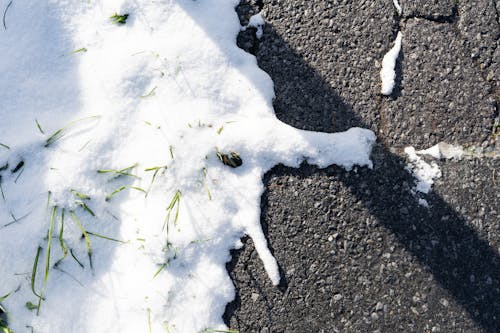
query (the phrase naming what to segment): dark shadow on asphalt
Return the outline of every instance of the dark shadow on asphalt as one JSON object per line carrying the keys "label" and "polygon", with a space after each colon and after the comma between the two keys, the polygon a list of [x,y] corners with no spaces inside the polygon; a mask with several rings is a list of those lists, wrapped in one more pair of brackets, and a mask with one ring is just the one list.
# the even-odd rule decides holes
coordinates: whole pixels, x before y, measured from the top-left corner
{"label": "dark shadow on asphalt", "polygon": [[[499,327],[500,301],[498,293],[500,289],[500,259],[497,253],[468,225],[466,220],[442,198],[432,192],[427,198],[430,204],[430,209],[419,205],[416,196],[401,187],[393,186],[406,181],[414,181],[412,176],[405,167],[406,163],[402,158],[390,152],[388,148],[380,144],[375,147],[372,157],[376,165],[382,163],[390,167],[371,170],[364,168],[357,171],[363,173],[362,181],[353,179],[348,171],[334,172],[352,193],[381,224],[395,235],[396,239],[417,259],[424,269],[430,271],[438,283],[470,314],[471,318],[487,332],[496,332]],[[268,23],[263,39],[273,39],[273,48],[267,50],[265,59],[259,56],[259,41],[254,38],[250,44],[248,32],[238,38],[239,46],[256,55],[260,67],[270,75],[275,85],[276,98],[274,102],[275,111],[279,119],[293,126],[303,129],[330,132],[342,131],[354,126],[367,127],[330,85],[293,50]],[[239,305],[240,300],[238,294],[236,300],[228,305],[224,317],[227,323]],[[226,266],[230,272],[234,269],[239,251],[233,251],[233,261]],[[286,174],[290,169],[279,166],[269,173]],[[368,195],[361,183],[367,183],[371,193]],[[329,109],[323,109],[323,105],[330,105]],[[286,280],[282,280],[282,286],[286,287]],[[263,224],[263,230],[267,232],[267,226]],[[400,209],[402,202],[406,209]]]}

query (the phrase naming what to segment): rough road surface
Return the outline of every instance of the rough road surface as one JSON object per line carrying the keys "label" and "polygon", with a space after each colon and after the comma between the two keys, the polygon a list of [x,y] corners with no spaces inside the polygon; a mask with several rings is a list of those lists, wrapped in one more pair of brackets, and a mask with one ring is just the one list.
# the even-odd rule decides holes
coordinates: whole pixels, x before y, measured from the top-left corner
{"label": "rough road surface", "polygon": [[[377,134],[378,143],[373,152],[374,169],[358,168],[349,172],[334,166],[321,170],[305,164],[299,170],[276,166],[264,179],[267,189],[262,198],[262,224],[273,252],[282,270],[282,280],[279,288],[271,286],[250,239],[245,239],[243,249],[233,252],[233,259],[227,267],[237,289],[237,299],[227,306],[225,320],[230,327],[244,332],[500,332],[500,155],[498,113],[500,101],[500,0],[399,0],[403,9],[400,16],[391,1],[353,0],[247,0],[237,8],[243,26],[254,13],[262,12],[266,22],[262,39],[255,38],[255,29],[246,29],[238,38],[239,46],[256,56],[260,67],[270,75],[275,84],[275,110],[280,120],[299,128],[328,132],[341,131],[353,126],[370,128]],[[446,142],[466,147],[466,156],[460,160],[438,160],[442,174],[429,194],[414,194],[415,179],[408,170],[403,148],[410,145],[422,150],[439,142]],[[403,32],[403,49],[398,59],[396,88],[390,97],[381,96],[379,75],[382,58],[391,47],[398,31]],[[419,205],[418,198],[428,201],[429,207]]]}

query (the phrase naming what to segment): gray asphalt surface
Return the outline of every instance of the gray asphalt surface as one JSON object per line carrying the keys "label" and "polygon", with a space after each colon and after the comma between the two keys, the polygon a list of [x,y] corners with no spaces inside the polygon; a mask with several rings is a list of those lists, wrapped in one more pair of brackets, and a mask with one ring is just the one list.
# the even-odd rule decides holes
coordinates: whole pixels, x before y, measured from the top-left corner
{"label": "gray asphalt surface", "polygon": [[[250,239],[244,239],[245,248],[233,252],[233,259],[227,266],[237,290],[236,300],[227,306],[224,318],[229,326],[242,332],[500,332],[500,153],[496,141],[499,129],[494,126],[500,100],[499,83],[499,4],[492,0],[458,1],[434,0],[400,0],[404,11],[399,17],[391,1],[248,0],[237,8],[243,25],[254,12],[262,11],[266,19],[263,38],[257,41],[251,28],[239,35],[238,45],[256,55],[260,67],[270,75],[275,84],[275,111],[280,119],[298,128],[331,132],[358,126],[370,128],[377,134],[378,143],[373,152],[374,169],[360,168],[348,172],[335,166],[320,170],[307,164],[296,170],[277,165],[264,179],[267,189],[262,199],[262,223],[271,248],[282,270],[282,280],[279,288],[271,285]],[[474,156],[457,161],[438,161],[443,174],[429,195],[419,195],[429,201],[429,208],[420,206],[411,191],[415,180],[407,170],[402,148],[408,145],[425,148],[441,141],[473,147]],[[403,32],[403,51],[397,66],[399,81],[392,97],[380,96],[379,70],[382,58],[391,47],[398,30]]]}

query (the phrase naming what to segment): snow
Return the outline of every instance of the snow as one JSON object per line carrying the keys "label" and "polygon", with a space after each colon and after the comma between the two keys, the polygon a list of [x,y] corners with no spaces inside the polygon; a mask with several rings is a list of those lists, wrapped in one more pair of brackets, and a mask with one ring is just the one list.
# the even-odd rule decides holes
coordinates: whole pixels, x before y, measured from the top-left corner
{"label": "snow", "polygon": [[[8,168],[0,172],[4,198],[0,198],[0,259],[0,296],[15,291],[1,304],[8,311],[9,327],[15,332],[24,332],[29,325],[36,332],[145,332],[150,321],[152,331],[197,332],[207,329],[227,329],[222,320],[225,305],[235,297],[234,287],[225,269],[230,249],[242,246],[239,238],[246,234],[251,237],[273,284],[278,284],[280,279],[276,261],[269,250],[260,223],[260,201],[264,188],[261,177],[278,162],[297,168],[304,159],[323,168],[334,163],[349,169],[356,165],[372,167],[369,157],[376,136],[370,130],[354,128],[342,133],[328,134],[298,130],[278,121],[272,108],[273,85],[268,75],[259,69],[254,57],[237,48],[235,41],[240,27],[235,10],[237,0],[187,1],[168,0],[160,2],[129,0],[98,2],[47,1],[14,1],[7,14],[8,29],[0,31],[0,100],[1,105],[0,142],[8,147],[0,146],[0,167],[8,162]],[[38,303],[38,298],[30,289],[36,252],[41,247],[34,283],[35,292],[44,296],[39,312],[25,308],[26,302]],[[243,165],[234,169],[220,162],[217,154],[236,152],[242,159]],[[114,14],[131,14],[124,25],[117,25],[108,18]],[[86,243],[75,216],[87,234],[92,253],[92,269]],[[47,235],[53,220],[50,257]],[[62,136],[56,141],[49,139],[54,132]],[[22,160],[25,165],[13,172]],[[72,251],[64,257],[64,247]],[[45,281],[47,257],[49,270]]]}
{"label": "snow", "polygon": [[397,59],[401,50],[402,40],[402,33],[398,32],[394,45],[389,52],[386,53],[384,57],[382,62],[382,66],[380,74],[382,83],[381,88],[381,94],[386,95],[391,95],[393,91],[395,84],[396,75],[395,68]]}
{"label": "snow", "polygon": [[398,1],[399,0],[393,0],[393,3],[399,15],[403,14],[402,13],[402,8]]}
{"label": "snow", "polygon": [[408,168],[413,174],[417,181],[416,186],[414,190],[421,193],[428,194],[430,191],[434,182],[434,180],[441,177],[441,171],[438,165],[434,162],[428,163],[419,156],[414,147],[406,147],[404,150],[407,156],[410,163],[408,166]]}
{"label": "snow", "polygon": [[428,201],[422,198],[419,198],[418,201],[419,205],[423,207],[428,208],[429,206],[428,202],[426,202]]}
{"label": "snow", "polygon": [[261,13],[259,13],[250,17],[247,27],[253,27],[257,29],[256,33],[256,37],[259,39],[261,39],[263,34],[263,26],[265,23],[264,19]]}

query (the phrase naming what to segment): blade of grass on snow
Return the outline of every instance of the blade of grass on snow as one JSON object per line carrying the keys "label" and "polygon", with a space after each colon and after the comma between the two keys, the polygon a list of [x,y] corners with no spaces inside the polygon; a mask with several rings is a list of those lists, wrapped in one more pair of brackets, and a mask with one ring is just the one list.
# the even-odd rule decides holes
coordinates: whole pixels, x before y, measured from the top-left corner
{"label": "blade of grass on snow", "polygon": [[59,235],[59,242],[63,255],[63,257],[56,262],[54,266],[58,267],[57,266],[67,257],[68,250],[63,238],[64,228],[64,224],[65,210],[64,207],[61,211],[61,225]]}
{"label": "blade of grass on snow", "polygon": [[91,199],[90,196],[87,195],[79,192],[73,189],[70,189],[70,192],[77,197],[82,200],[89,200]]}
{"label": "blade of grass on snow", "polygon": [[73,252],[73,249],[70,249],[70,253],[72,257],[78,264],[81,268],[84,268],[85,267],[77,258]]}
{"label": "blade of grass on snow", "polygon": [[38,315],[41,303],[43,299],[42,293],[38,294],[35,290],[35,285],[37,270],[39,258],[42,248],[41,246],[38,246],[33,266],[32,270],[31,279],[31,289],[34,295],[38,297],[37,310],[37,315]]}
{"label": "blade of grass on snow", "polygon": [[35,120],[37,127],[41,134],[45,134],[40,124],[36,118]]}
{"label": "blade of grass on snow", "polygon": [[111,173],[115,174],[115,178],[114,176],[113,179],[120,178],[118,177],[124,176],[128,176],[136,178],[140,178],[138,176],[134,175],[129,172],[131,170],[137,166],[137,163],[133,165],[120,170],[112,169],[103,169],[97,170],[97,173],[103,174],[107,173]]}
{"label": "blade of grass on snow", "polygon": [[104,239],[121,243],[128,243],[128,241],[124,241],[113,238],[96,233],[88,231],[87,230],[87,234],[100,238]]}
{"label": "blade of grass on snow", "polygon": [[127,188],[125,187],[127,186],[122,186],[116,189],[108,195],[106,196],[105,201],[109,201],[113,196],[122,191]]}
{"label": "blade of grass on snow", "polygon": [[56,131],[45,141],[45,143],[44,147],[48,147],[58,141],[66,135],[66,131],[71,128],[84,121],[100,118],[100,116],[89,116],[91,117],[81,118],[83,119],[78,119],[67,124],[67,125]]}
{"label": "blade of grass on snow", "polygon": [[77,226],[80,230],[85,240],[87,249],[87,252],[89,259],[90,268],[93,269],[92,260],[92,250],[90,240],[87,233],[85,229],[76,215],[73,211],[69,211],[70,215]]}
{"label": "blade of grass on snow", "polygon": [[85,202],[78,200],[76,200],[75,203],[80,206],[93,217],[97,216],[95,214],[88,206]]}
{"label": "blade of grass on snow", "polygon": [[162,230],[164,230],[166,225],[168,229],[168,224],[170,220],[170,215],[175,206],[174,226],[175,225],[177,225],[179,210],[181,194],[180,190],[177,190],[170,203],[166,210],[168,211]]}
{"label": "blade of grass on snow", "polygon": [[55,218],[57,210],[57,206],[53,206],[48,233],[47,236],[48,237],[47,244],[47,248],[45,265],[44,286],[47,284],[49,274],[50,266],[51,247],[52,243],[52,238],[55,220]]}

